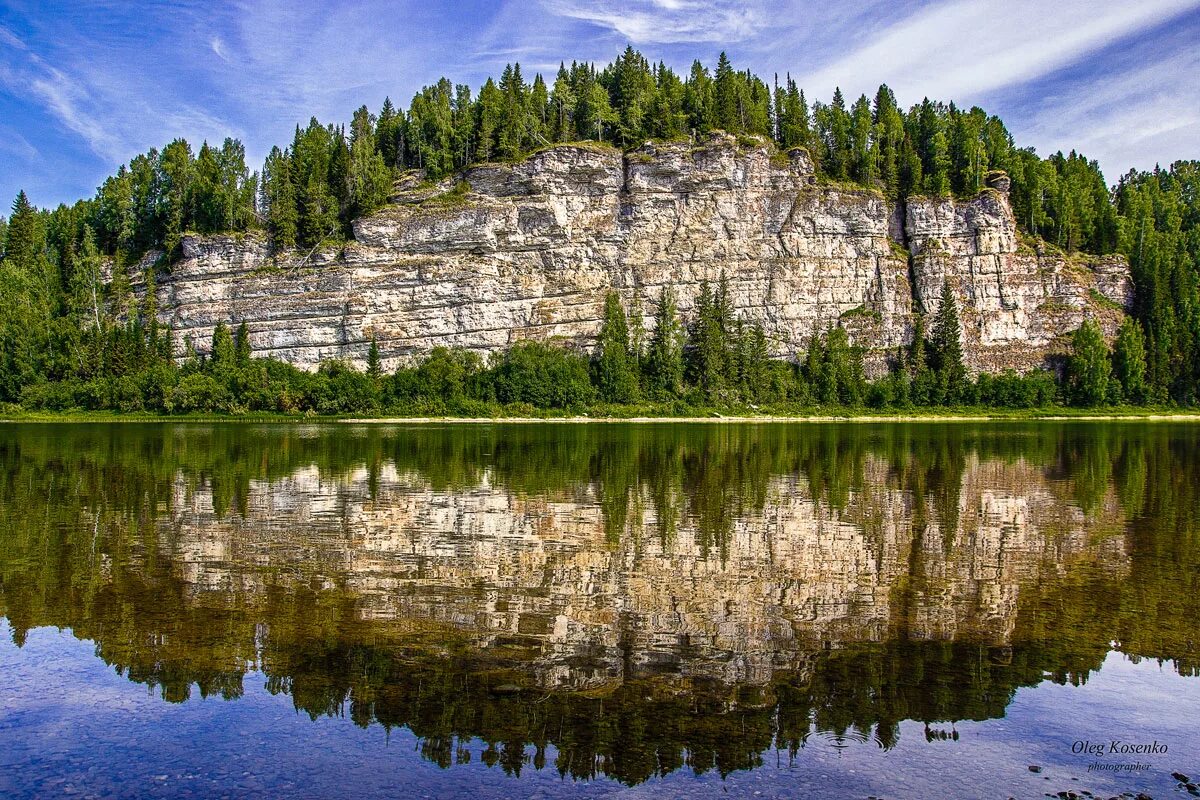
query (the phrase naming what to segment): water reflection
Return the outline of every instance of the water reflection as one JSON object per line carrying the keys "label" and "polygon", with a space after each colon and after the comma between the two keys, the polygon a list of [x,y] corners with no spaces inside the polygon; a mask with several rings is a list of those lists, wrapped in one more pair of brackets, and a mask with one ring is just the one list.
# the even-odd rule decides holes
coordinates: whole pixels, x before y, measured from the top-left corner
{"label": "water reflection", "polygon": [[[1196,520],[1200,518],[1200,427],[1140,424],[917,425],[296,427],[233,425],[11,426],[0,437],[0,610],[19,645],[32,626],[58,625],[96,643],[98,657],[175,703],[197,693],[236,699],[252,669],[311,716],[346,714],[362,725],[408,726],[420,739],[425,757],[446,767],[476,757],[514,774],[530,766],[584,779],[604,774],[632,784],[683,768],[722,772],[755,767],[771,749],[794,753],[814,736],[894,746],[902,720],[924,721],[930,740],[954,739],[954,721],[1001,718],[1016,689],[1045,680],[1082,683],[1114,647],[1132,657],[1163,660],[1187,677],[1200,674],[1195,641],[1200,602]],[[474,737],[487,743],[481,755],[465,746]]]}

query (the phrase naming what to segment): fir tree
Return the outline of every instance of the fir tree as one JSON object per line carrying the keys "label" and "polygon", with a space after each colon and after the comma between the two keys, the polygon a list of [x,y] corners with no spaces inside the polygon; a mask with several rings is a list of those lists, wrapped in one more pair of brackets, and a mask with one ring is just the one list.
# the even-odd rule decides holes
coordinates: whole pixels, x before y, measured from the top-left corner
{"label": "fir tree", "polygon": [[647,382],[652,392],[659,397],[671,397],[679,394],[682,388],[684,374],[683,351],[683,331],[678,319],[677,305],[674,290],[669,286],[665,286],[660,296],[655,313],[655,323],[646,360]]}
{"label": "fir tree", "polygon": [[618,294],[611,290],[605,298],[603,319],[593,363],[593,370],[596,377],[596,384],[601,397],[608,402],[621,403],[635,402],[638,394],[638,384],[631,354],[627,319]]}
{"label": "fir tree", "polygon": [[210,353],[210,358],[214,369],[218,370],[227,371],[234,365],[236,357],[234,341],[229,329],[225,322],[221,320],[214,329]]}
{"label": "fir tree", "polygon": [[690,381],[712,397],[724,387],[728,364],[725,336],[718,299],[714,297],[709,283],[705,280],[701,282],[696,311],[696,315],[690,327],[687,351]]}
{"label": "fir tree", "polygon": [[[249,366],[252,352],[247,323],[243,320],[239,325],[236,331],[234,343],[234,356],[236,365],[240,368]],[[214,340],[214,354],[216,351],[216,346]]]}
{"label": "fir tree", "polygon": [[266,225],[272,246],[277,250],[286,250],[296,247],[298,215],[294,178],[292,174],[290,154],[275,147],[268,156],[264,165],[261,193],[261,205],[264,211]]}
{"label": "fir tree", "polygon": [[939,307],[935,320],[932,335],[931,348],[936,359],[935,363],[941,403],[955,404],[962,401],[966,385],[966,372],[963,362],[963,354],[961,342],[961,333],[957,305],[957,298],[947,277],[943,283]]}

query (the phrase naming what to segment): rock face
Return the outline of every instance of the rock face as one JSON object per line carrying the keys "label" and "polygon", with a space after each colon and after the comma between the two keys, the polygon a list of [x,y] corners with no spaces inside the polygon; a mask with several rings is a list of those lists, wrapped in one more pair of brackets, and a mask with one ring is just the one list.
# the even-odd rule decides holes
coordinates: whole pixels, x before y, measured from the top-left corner
{"label": "rock face", "polygon": [[717,134],[696,145],[650,143],[627,155],[601,146],[558,145],[511,165],[482,165],[440,185],[399,191],[392,205],[355,223],[352,243],[315,252],[275,254],[258,234],[185,238],[182,259],[159,279],[161,320],[174,326],[180,355],[190,341],[203,352],[218,321],[248,322],[253,351],[313,370],[324,359],[346,359],[363,367],[372,336],[377,340],[385,370],[444,344],[489,353],[521,340],[559,337],[587,348],[598,331],[605,292],[613,288],[649,328],[654,304],[665,286],[674,287],[686,322],[703,282],[727,275],[734,307],[744,318],[762,322],[775,356],[802,354],[812,334],[840,324],[868,351],[868,368],[877,375],[911,338],[916,313],[934,314],[946,277],[959,296],[967,364],[972,370],[1040,367],[1063,348],[1064,336],[1091,315],[1112,334],[1133,294],[1127,267],[1119,258],[1092,258],[1033,251],[1020,243],[1007,197],[1007,178],[1000,175],[973,201],[912,199],[904,209],[891,208],[880,192],[819,184],[804,150],[775,154],[768,146]]}

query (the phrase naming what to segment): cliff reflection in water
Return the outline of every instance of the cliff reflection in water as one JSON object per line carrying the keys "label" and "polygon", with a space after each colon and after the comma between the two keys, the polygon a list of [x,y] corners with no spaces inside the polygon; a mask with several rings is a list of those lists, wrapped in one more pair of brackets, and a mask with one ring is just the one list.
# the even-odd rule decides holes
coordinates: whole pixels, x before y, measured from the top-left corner
{"label": "cliff reflection in water", "polygon": [[511,771],[547,764],[577,778],[606,774],[631,783],[680,768],[731,770],[754,767],[771,747],[794,751],[813,735],[872,737],[889,748],[906,718],[926,722],[929,736],[942,736],[955,720],[999,718],[1017,688],[1044,680],[1083,682],[1113,646],[1131,656],[1168,660],[1185,676],[1199,673],[1194,621],[1200,617],[1200,427],[1123,424],[880,425],[310,427],[227,425],[10,426],[0,438],[0,607],[19,644],[30,627],[56,624],[96,643],[97,656],[176,703],[193,691],[235,699],[253,669],[312,716],[348,713],[357,723],[411,727],[430,759],[446,766],[472,757],[469,739],[484,740],[483,760]]}

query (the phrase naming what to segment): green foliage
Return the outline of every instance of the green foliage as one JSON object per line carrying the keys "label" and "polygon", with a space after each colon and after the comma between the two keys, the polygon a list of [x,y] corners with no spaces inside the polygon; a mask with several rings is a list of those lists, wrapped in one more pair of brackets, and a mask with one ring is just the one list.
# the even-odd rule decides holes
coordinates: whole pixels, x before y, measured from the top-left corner
{"label": "green foliage", "polygon": [[934,371],[937,379],[937,401],[952,406],[962,401],[966,387],[966,378],[961,341],[961,329],[957,308],[957,298],[947,278],[943,284],[938,310],[935,319],[930,347]]}
{"label": "green foliage", "polygon": [[1072,335],[1071,353],[1067,365],[1068,390],[1072,403],[1083,406],[1096,406],[1108,402],[1112,367],[1109,350],[1099,326],[1091,320],[1086,320]]}
{"label": "green foliage", "polygon": [[399,403],[438,401],[445,410],[462,407],[464,401],[475,399],[480,400],[492,399],[481,379],[483,364],[478,354],[468,351],[436,347],[418,366],[399,368],[391,378],[390,399]]}
{"label": "green foliage", "polygon": [[637,354],[631,346],[627,317],[616,292],[610,290],[605,297],[603,322],[599,334],[592,369],[600,397],[607,402],[620,403],[630,403],[637,400],[639,393],[638,376],[636,366]]}
{"label": "green foliage", "polygon": [[1146,381],[1146,355],[1145,338],[1140,324],[1132,318],[1126,318],[1122,323],[1114,345],[1113,356],[1113,377],[1120,387],[1124,399],[1136,403],[1146,402],[1148,389]]}
{"label": "green foliage", "polygon": [[984,373],[978,376],[972,392],[975,405],[993,408],[1035,409],[1052,407],[1057,401],[1058,388],[1052,373],[1042,370],[1036,370],[1024,375],[1018,374],[1010,370],[996,375]]}
{"label": "green foliage", "polygon": [[815,400],[824,405],[861,406],[867,398],[868,387],[864,375],[862,348],[851,345],[846,330],[839,326],[832,329],[824,336],[814,335],[810,342],[803,371],[805,379],[813,388]]}
{"label": "green foliage", "polygon": [[[1069,252],[1123,253],[1131,264],[1136,292],[1133,312],[1141,331],[1125,330],[1113,354],[1115,377],[1108,399],[1195,404],[1200,397],[1200,161],[1183,161],[1147,172],[1130,171],[1111,192],[1096,162],[1074,151],[1042,157],[1016,145],[1002,121],[982,110],[926,99],[904,110],[887,86],[853,100],[837,89],[828,102],[810,102],[789,75],[768,84],[720,54],[713,69],[697,61],[681,75],[629,47],[603,68],[588,62],[561,63],[550,84],[513,63],[477,91],[443,78],[416,93],[405,111],[386,98],[377,116],[360,106],[347,127],[311,120],[295,129],[290,145],[271,149],[259,177],[246,167],[244,146],[233,138],[197,149],[181,138],[137,156],[104,181],[93,198],[49,211],[37,210],[22,191],[0,230],[0,400],[17,401],[29,386],[68,380],[93,388],[133,363],[136,336],[125,331],[140,324],[142,351],[165,352],[154,309],[135,309],[129,271],[145,252],[159,248],[167,256],[155,269],[169,269],[187,234],[265,230],[275,250],[308,249],[349,236],[353,219],[384,206],[400,170],[418,170],[434,181],[482,161],[517,159],[553,144],[591,140],[635,149],[648,139],[687,139],[723,129],[745,143],[769,138],[779,149],[805,148],[823,181],[876,188],[893,204],[916,195],[974,197],[1003,172],[1011,179],[1010,202],[1021,232]],[[857,397],[878,403],[955,404],[972,400],[959,340],[956,302],[942,303],[929,341],[919,334],[903,362],[905,374],[867,394],[844,389],[861,382],[834,377],[826,341],[814,342],[802,369],[778,368],[769,362],[766,332],[732,314],[726,280],[704,291],[688,325],[681,378],[673,326],[643,353],[635,330],[624,349],[605,338],[595,360],[598,391],[610,401],[630,402],[641,396],[681,398],[696,390],[707,403],[761,402],[767,396]],[[116,395],[108,389],[84,392],[90,403]],[[463,202],[458,190],[432,202]],[[276,400],[292,409],[298,394]],[[100,278],[110,267],[113,279],[107,288]],[[247,369],[243,352],[236,370]]]}
{"label": "green foliage", "polygon": [[653,398],[662,399],[677,396],[683,388],[684,374],[683,352],[684,332],[679,322],[676,297],[673,289],[669,285],[662,290],[655,312],[655,325],[645,363],[645,379],[650,394]]}
{"label": "green foliage", "polygon": [[1116,208],[1119,213],[1120,233],[1119,250],[1128,256],[1136,290],[1134,314],[1144,330],[1147,392],[1151,399],[1193,403],[1200,399],[1200,190],[1200,161],[1179,161],[1168,170],[1157,168],[1151,172],[1132,172],[1123,176],[1116,190]]}
{"label": "green foliage", "polygon": [[496,400],[504,404],[525,403],[538,408],[564,409],[579,408],[594,400],[596,393],[589,379],[588,362],[583,357],[556,346],[539,342],[523,342],[502,352],[489,370]]}

